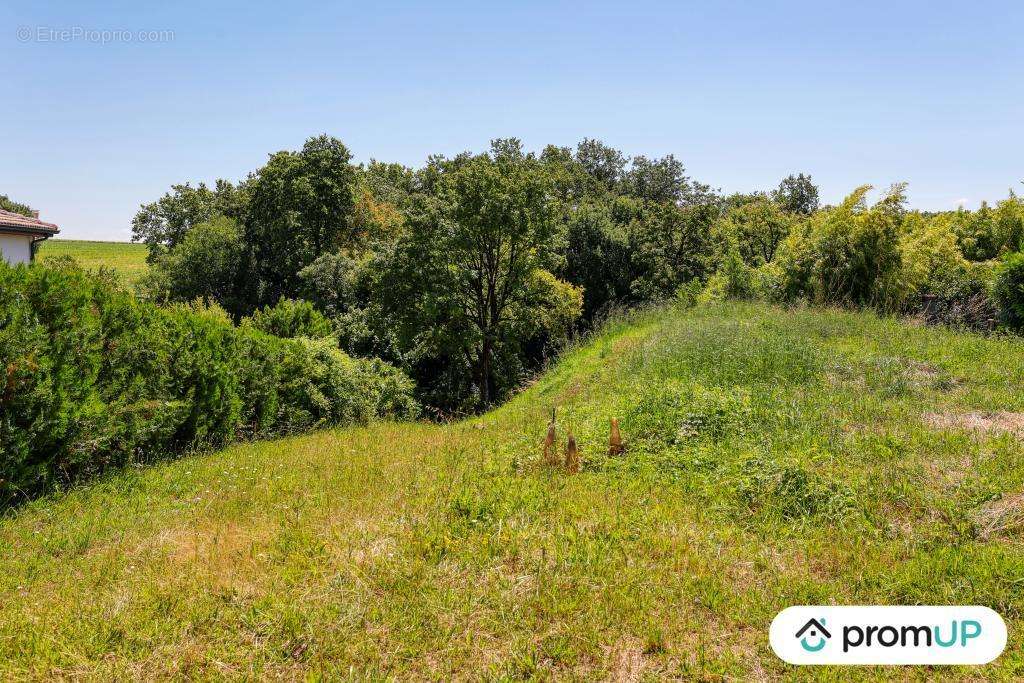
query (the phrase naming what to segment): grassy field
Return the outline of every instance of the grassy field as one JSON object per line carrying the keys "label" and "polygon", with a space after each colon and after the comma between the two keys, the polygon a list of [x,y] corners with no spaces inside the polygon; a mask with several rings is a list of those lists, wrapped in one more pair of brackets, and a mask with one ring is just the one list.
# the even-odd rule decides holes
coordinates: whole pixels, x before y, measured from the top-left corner
{"label": "grassy field", "polygon": [[[14,510],[0,522],[0,678],[328,677],[343,678],[778,679],[1019,679],[1024,676],[1024,421],[1024,345],[1017,340],[984,338],[847,312],[778,309],[740,304],[648,312],[616,323],[575,351],[510,403],[477,419],[451,425],[387,424],[246,445],[118,475]],[[785,605],[818,604],[982,604],[1001,612],[1010,627],[1010,641],[1002,657],[984,668],[794,668],[780,662],[767,647],[768,624]],[[571,427],[582,448],[584,471],[576,476],[541,465],[541,444],[551,406],[557,404],[561,434]],[[608,419],[618,415],[629,450],[620,457],[606,455]]]}
{"label": "grassy field", "polygon": [[54,257],[71,256],[85,268],[94,270],[104,266],[113,269],[122,276],[127,284],[132,284],[144,275],[147,269],[146,257],[149,249],[146,245],[133,243],[52,239],[44,242],[40,247],[38,257],[43,262]]}

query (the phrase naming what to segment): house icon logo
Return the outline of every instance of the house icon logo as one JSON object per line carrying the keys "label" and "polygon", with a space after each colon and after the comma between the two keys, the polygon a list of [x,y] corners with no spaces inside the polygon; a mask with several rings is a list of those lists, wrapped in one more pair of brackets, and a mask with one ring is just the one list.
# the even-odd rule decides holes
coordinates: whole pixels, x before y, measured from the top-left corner
{"label": "house icon logo", "polygon": [[808,652],[817,652],[823,649],[831,635],[824,625],[825,619],[820,619],[812,618],[805,623],[795,635],[800,641],[801,647]]}

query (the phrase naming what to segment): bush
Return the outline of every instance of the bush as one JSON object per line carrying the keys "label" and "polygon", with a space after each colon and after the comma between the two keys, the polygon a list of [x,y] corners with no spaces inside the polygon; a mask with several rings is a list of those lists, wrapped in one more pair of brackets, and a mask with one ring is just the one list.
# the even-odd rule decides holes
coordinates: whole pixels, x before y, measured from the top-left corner
{"label": "bush", "polygon": [[1011,191],[1008,198],[997,203],[995,210],[984,201],[977,211],[960,210],[954,216],[954,227],[961,250],[967,259],[973,261],[986,261],[1020,250],[1024,244],[1024,202]]}
{"label": "bush", "polygon": [[926,292],[965,270],[967,264],[958,247],[956,235],[949,221],[943,217],[927,219],[918,212],[907,214],[902,227],[903,235],[900,240],[901,272],[898,279],[903,300],[908,303],[918,299]]}
{"label": "bush", "polygon": [[840,303],[878,307],[886,311],[901,306],[908,293],[900,285],[902,266],[900,247],[902,217],[905,198],[902,185],[896,185],[878,202],[869,208],[864,197],[871,186],[863,186],[848,196],[840,206],[816,213],[810,221],[794,230],[780,248],[779,263],[785,274],[783,289],[787,298],[806,297],[822,303]]}
{"label": "bush", "polygon": [[990,330],[999,316],[999,307],[992,295],[994,271],[991,262],[970,263],[965,262],[956,268],[934,273],[928,282],[925,293],[922,298],[922,310],[926,321],[972,330]]}
{"label": "bush", "polygon": [[412,417],[417,411],[409,378],[383,362],[352,359],[337,349],[333,340],[281,339],[250,326],[234,327],[222,308],[197,304],[160,308],[120,290],[112,281],[87,275],[77,268],[11,267],[0,263],[0,504],[7,504],[117,467],[183,452],[190,448],[219,446],[241,438],[289,433],[320,426],[359,423],[382,417]]}
{"label": "bush", "polygon": [[185,302],[199,299],[218,302],[233,309],[237,307],[235,290],[242,263],[243,251],[240,228],[233,220],[220,216],[195,226],[171,249],[154,258],[153,266],[140,283],[140,288],[148,297],[158,301],[170,301]]}
{"label": "bush", "polygon": [[756,271],[744,262],[737,247],[734,242],[727,248],[717,271],[709,279],[702,293],[698,298],[699,302],[714,301],[719,301],[727,299],[752,299],[758,297],[757,284],[755,276]]}
{"label": "bush", "polygon": [[1024,328],[1024,252],[1018,252],[1008,255],[996,269],[993,293],[995,299],[998,304],[1002,320],[1009,327],[1019,330]]}
{"label": "bush", "polygon": [[275,306],[267,306],[254,312],[253,315],[243,320],[243,324],[248,324],[264,333],[283,338],[322,338],[334,336],[334,329],[330,321],[308,301],[287,299],[282,297]]}

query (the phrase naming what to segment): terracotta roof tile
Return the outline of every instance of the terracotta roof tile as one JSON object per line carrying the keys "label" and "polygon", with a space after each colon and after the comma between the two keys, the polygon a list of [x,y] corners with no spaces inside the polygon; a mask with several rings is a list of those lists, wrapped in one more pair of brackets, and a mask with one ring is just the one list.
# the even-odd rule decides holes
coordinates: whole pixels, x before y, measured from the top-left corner
{"label": "terracotta roof tile", "polygon": [[0,209],[0,229],[5,227],[18,230],[42,233],[54,234],[60,231],[58,226],[52,223],[42,221],[37,218],[30,218],[14,212]]}

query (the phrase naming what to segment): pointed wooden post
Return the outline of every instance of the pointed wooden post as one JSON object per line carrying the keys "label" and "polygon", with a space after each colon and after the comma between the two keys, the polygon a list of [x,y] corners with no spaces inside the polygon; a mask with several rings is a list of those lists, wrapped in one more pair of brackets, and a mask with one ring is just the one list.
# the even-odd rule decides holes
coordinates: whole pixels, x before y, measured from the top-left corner
{"label": "pointed wooden post", "polygon": [[579,451],[573,434],[569,431],[565,455],[565,464],[566,468],[569,473],[578,473],[581,468],[581,463]]}
{"label": "pointed wooden post", "polygon": [[612,416],[611,421],[609,444],[609,448],[608,452],[610,456],[617,456],[624,452],[624,448],[617,418]]}
{"label": "pointed wooden post", "polygon": [[547,434],[544,443],[543,456],[545,464],[555,466],[559,465],[555,416],[555,409],[553,406],[551,420],[548,425]]}

